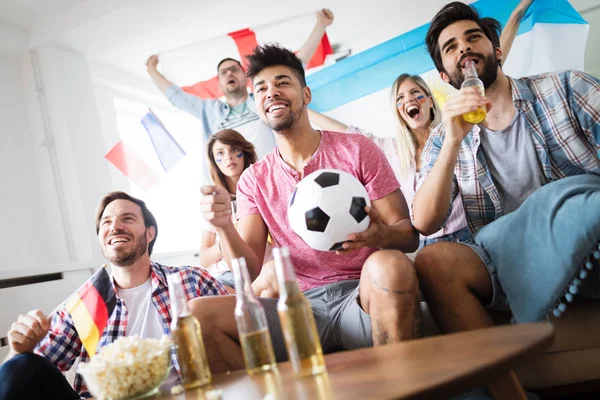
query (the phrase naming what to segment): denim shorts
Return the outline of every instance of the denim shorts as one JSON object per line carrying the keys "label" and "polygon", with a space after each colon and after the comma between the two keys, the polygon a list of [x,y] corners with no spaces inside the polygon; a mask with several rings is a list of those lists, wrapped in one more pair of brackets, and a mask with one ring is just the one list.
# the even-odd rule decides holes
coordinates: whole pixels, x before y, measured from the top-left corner
{"label": "denim shorts", "polygon": [[510,310],[506,295],[503,290],[498,279],[497,272],[488,254],[484,248],[472,242],[458,242],[472,249],[479,257],[486,268],[491,282],[493,292],[491,302],[485,305],[486,308],[497,310]]}
{"label": "denim shorts", "polygon": [[221,274],[215,277],[216,280],[223,285],[228,286],[232,288],[235,288],[235,283],[234,276],[232,271],[226,271]]}
{"label": "denim shorts", "polygon": [[[346,280],[311,289],[303,292],[311,306],[324,353],[329,353],[341,350],[348,350],[373,346],[371,322],[371,317],[359,306],[359,280]],[[259,298],[264,308],[277,362],[287,360],[287,354],[277,309],[277,299],[267,298]]]}
{"label": "denim shorts", "polygon": [[448,242],[452,242],[473,243],[473,238],[471,233],[468,227],[465,227],[457,231],[446,235],[435,237],[425,237],[420,240],[419,250],[424,247],[431,244],[438,242],[444,241]]}

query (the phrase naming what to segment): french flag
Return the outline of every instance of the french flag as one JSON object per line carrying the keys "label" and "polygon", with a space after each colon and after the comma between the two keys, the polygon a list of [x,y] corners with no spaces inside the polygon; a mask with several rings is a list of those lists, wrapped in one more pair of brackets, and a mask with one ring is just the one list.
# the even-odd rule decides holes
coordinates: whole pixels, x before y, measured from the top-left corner
{"label": "french flag", "polygon": [[[106,159],[143,190],[148,190],[160,181],[164,175],[185,157],[186,153],[180,145],[173,137],[153,111],[149,110],[142,118],[140,122],[146,131],[154,151],[150,154],[146,154],[142,155],[126,142],[121,139],[105,156]],[[158,160],[162,170],[157,172],[151,166],[150,157]]]}

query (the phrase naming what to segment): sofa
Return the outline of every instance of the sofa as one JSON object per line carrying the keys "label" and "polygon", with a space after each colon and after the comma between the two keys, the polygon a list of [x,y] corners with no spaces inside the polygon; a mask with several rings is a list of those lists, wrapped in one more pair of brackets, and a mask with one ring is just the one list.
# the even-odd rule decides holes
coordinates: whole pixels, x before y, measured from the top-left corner
{"label": "sofa", "polygon": [[[553,345],[540,357],[534,358],[522,365],[515,371],[525,389],[541,394],[542,398],[552,397],[552,393],[569,397],[579,392],[588,392],[592,391],[600,393],[600,301],[576,298],[565,313],[560,318],[550,317],[549,322],[553,324],[555,329],[555,339]],[[421,305],[423,313],[425,336],[433,336],[441,334],[424,301]],[[510,312],[491,311],[491,315],[497,325],[511,324],[511,316]]]}
{"label": "sofa", "polygon": [[554,325],[556,334],[554,344],[541,357],[531,360],[516,370],[522,384],[526,389],[533,390],[568,385],[573,385],[588,382],[597,381],[592,385],[580,386],[588,392],[590,387],[595,387],[594,391],[600,392],[600,300],[589,300],[575,297],[574,302],[560,318],[550,317],[550,322]]}

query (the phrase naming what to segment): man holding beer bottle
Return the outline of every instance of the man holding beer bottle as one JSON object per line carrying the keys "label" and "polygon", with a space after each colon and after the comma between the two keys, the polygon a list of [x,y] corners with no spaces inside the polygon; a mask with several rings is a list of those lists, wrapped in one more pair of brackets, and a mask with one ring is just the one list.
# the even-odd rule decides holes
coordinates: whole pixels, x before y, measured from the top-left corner
{"label": "man holding beer bottle", "polygon": [[[307,106],[311,100],[311,90],[307,87],[301,62],[293,53],[280,47],[268,45],[256,48],[251,56],[248,74],[253,83],[258,113],[275,133],[277,148],[245,171],[238,184],[238,229],[234,228],[231,218],[228,193],[215,186],[204,186],[202,205],[205,219],[217,229],[225,260],[244,257],[252,280],[259,276],[268,232],[277,244],[288,248],[300,288],[310,303],[324,352],[387,344],[418,337],[421,330],[420,294],[414,269],[404,253],[417,250],[418,236],[410,221],[408,209],[392,170],[380,149],[368,139],[360,135],[313,130],[308,119]],[[364,233],[352,235],[339,253],[314,251],[292,232],[286,217],[288,200],[297,182],[310,173],[323,168],[340,169],[352,174],[365,186],[373,205],[365,209],[372,221]],[[201,322],[210,364],[214,373],[244,367],[234,316],[235,298],[230,298],[196,299],[191,302],[192,310]],[[278,362],[286,358],[285,348],[278,318],[275,299],[261,299],[266,313]]]}
{"label": "man holding beer bottle", "polygon": [[[413,201],[414,226],[424,235],[434,233],[444,225],[452,199],[461,195],[469,227],[473,235],[486,225],[515,210],[535,191],[549,182],[569,176],[584,174],[600,167],[598,152],[600,148],[600,80],[579,71],[565,71],[515,79],[504,74],[501,65],[503,55],[498,37],[499,22],[490,18],[480,18],[475,9],[463,3],[454,2],[443,7],[433,19],[426,37],[429,52],[443,80],[460,90],[444,104],[443,123],[431,133],[422,155],[420,188]],[[506,297],[499,283],[494,265],[485,249],[478,245],[445,242],[426,246],[416,257],[415,266],[425,298],[441,330],[447,332],[481,329],[494,324],[484,308],[507,308]],[[469,78],[465,70],[472,62],[485,90],[483,94],[478,86],[462,85]],[[470,120],[464,116],[477,111],[488,112],[482,121]]]}

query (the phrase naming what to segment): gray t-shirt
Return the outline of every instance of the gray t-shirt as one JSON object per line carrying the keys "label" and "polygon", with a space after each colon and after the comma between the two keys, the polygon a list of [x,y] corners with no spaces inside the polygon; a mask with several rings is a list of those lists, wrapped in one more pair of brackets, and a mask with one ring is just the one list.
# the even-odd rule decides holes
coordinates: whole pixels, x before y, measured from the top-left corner
{"label": "gray t-shirt", "polygon": [[481,126],[481,146],[496,187],[499,193],[500,204],[505,215],[515,210],[536,190],[548,182],[543,172],[536,153],[535,147],[531,133],[527,129],[524,115],[518,110],[514,119],[505,129],[495,132]]}

